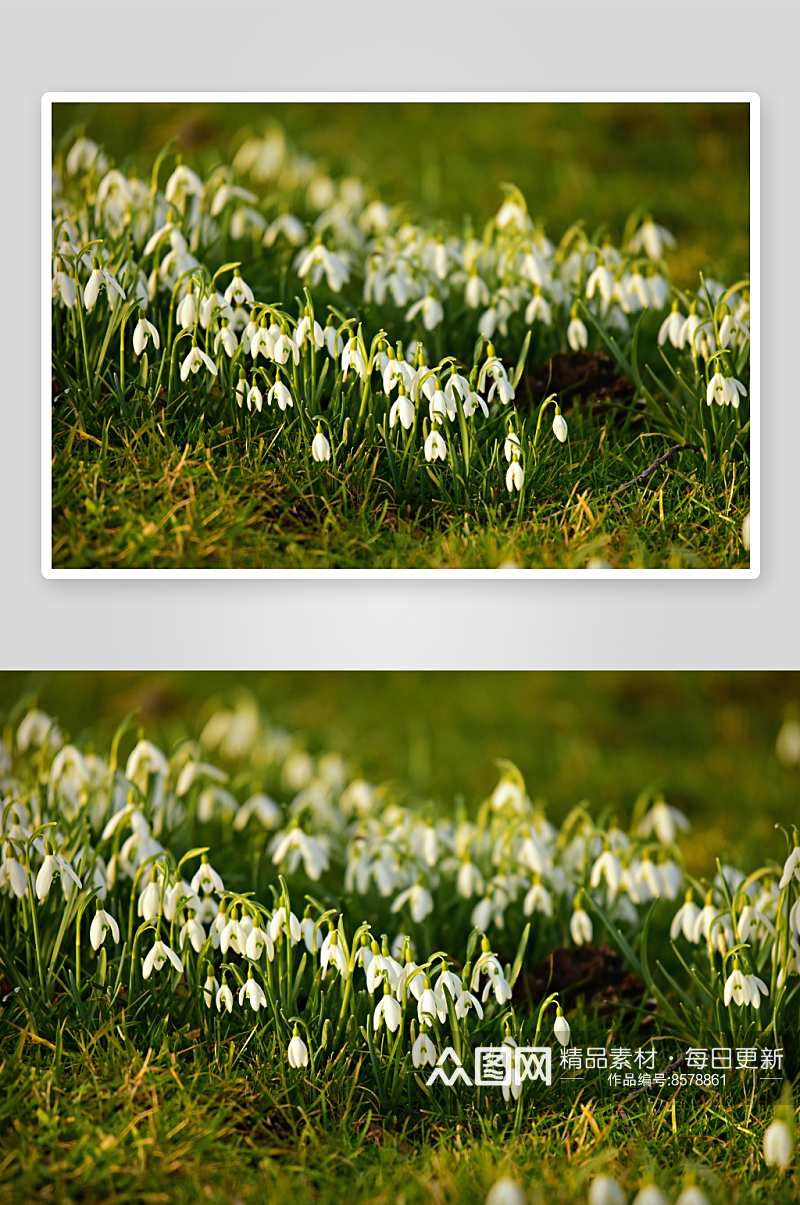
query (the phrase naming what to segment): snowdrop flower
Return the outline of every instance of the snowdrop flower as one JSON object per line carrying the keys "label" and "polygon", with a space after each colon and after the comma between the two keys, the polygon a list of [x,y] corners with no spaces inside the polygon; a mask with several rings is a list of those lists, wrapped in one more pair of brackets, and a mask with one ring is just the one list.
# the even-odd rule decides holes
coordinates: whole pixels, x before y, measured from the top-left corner
{"label": "snowdrop flower", "polygon": [[399,393],[390,410],[389,423],[391,429],[393,429],[399,419],[404,429],[408,430],[412,427],[414,420],[415,412],[413,404],[404,391],[403,385],[401,384]]}
{"label": "snowdrop flower", "polygon": [[224,1007],[231,1014],[234,1002],[232,993],[225,980],[218,991],[216,997],[216,1007],[218,1012],[221,1013]]}
{"label": "snowdrop flower", "polygon": [[296,1069],[307,1066],[309,1061],[309,1054],[307,1046],[300,1036],[298,1026],[295,1025],[292,1038],[288,1046],[287,1055],[290,1066]]}
{"label": "snowdrop flower", "polygon": [[558,1007],[556,1020],[554,1024],[554,1033],[561,1046],[565,1047],[569,1045],[571,1033],[570,1026],[563,1014],[560,1004]]}
{"label": "snowdrop flower", "polygon": [[260,960],[263,950],[266,949],[269,961],[273,961],[275,952],[274,944],[269,932],[265,930],[256,922],[247,937],[245,947],[245,953],[248,958],[254,961]]}
{"label": "snowdrop flower", "polygon": [[27,895],[28,885],[28,878],[25,866],[13,857],[13,847],[9,842],[5,848],[5,855],[0,866],[0,887],[10,886],[13,893],[16,897],[21,899]]}
{"label": "snowdrop flower", "polygon": [[190,917],[184,924],[181,929],[179,935],[179,948],[183,950],[187,936],[196,954],[200,952],[207,938],[203,927],[195,917]]}
{"label": "snowdrop flower", "polygon": [[254,298],[252,290],[242,278],[238,269],[234,270],[233,278],[225,290],[224,297],[227,302],[237,305],[253,304]]}
{"label": "snowdrop flower", "polygon": [[726,981],[724,992],[724,1001],[726,1008],[732,1000],[738,1006],[753,1004],[753,1008],[758,1008],[761,994],[768,996],[768,989],[761,979],[754,975],[745,975],[741,970],[738,959],[734,961],[734,969]]}
{"label": "snowdrop flower", "polygon": [[312,319],[307,313],[301,320],[297,327],[295,334],[295,341],[299,347],[303,347],[307,338],[312,347],[321,349],[325,344],[325,338],[324,333],[318,322],[315,319],[312,326]]}
{"label": "snowdrop flower", "polygon": [[466,303],[470,308],[474,309],[480,306],[487,307],[489,302],[489,290],[486,284],[478,274],[476,270],[473,269],[468,278],[465,290],[465,299]]}
{"label": "snowdrop flower", "polygon": [[509,493],[515,491],[521,491],[524,484],[524,473],[522,467],[517,459],[514,459],[507,469],[506,476],[506,487]]}
{"label": "snowdrop flower", "polygon": [[430,332],[443,321],[444,314],[443,308],[438,299],[429,294],[411,305],[405,315],[406,321],[412,321],[418,313],[422,312],[423,327]]}
{"label": "snowdrop flower", "polygon": [[222,953],[226,954],[229,948],[240,956],[245,954],[246,944],[248,933],[238,918],[235,907],[230,910],[227,922],[221,932],[219,946]]}
{"label": "snowdrop flower", "polygon": [[329,356],[334,359],[341,355],[344,347],[344,341],[342,335],[337,333],[337,328],[333,325],[329,323],[325,328],[323,332],[325,343]]}
{"label": "snowdrop flower", "polygon": [[677,939],[679,933],[683,932],[684,936],[688,941],[693,942],[697,940],[695,936],[700,910],[693,900],[692,891],[688,890],[684,903],[675,914],[670,927],[670,936],[673,941]]}
{"label": "snowdrop flower", "polygon": [[347,379],[351,367],[362,380],[366,382],[367,370],[357,337],[353,336],[348,341],[342,353],[341,365],[343,373],[343,379]]}
{"label": "snowdrop flower", "polygon": [[691,826],[685,815],[679,810],[659,800],[652,806],[643,819],[639,827],[640,836],[647,837],[654,832],[662,844],[668,845],[674,843],[678,831],[687,831]]}
{"label": "snowdrop flower", "polygon": [[474,894],[482,894],[484,889],[483,879],[480,873],[471,860],[465,859],[460,866],[456,881],[457,890],[462,897],[468,899]]}
{"label": "snowdrop flower", "polygon": [[118,296],[125,300],[126,295],[112,274],[100,267],[99,262],[95,256],[93,260],[93,268],[83,293],[84,307],[89,313],[93,309],[98,297],[100,289],[104,284],[108,293],[112,288]]}
{"label": "snowdrop flower", "polygon": [[267,1008],[267,1000],[263,988],[256,982],[251,973],[239,991],[238,1000],[240,1006],[242,1006],[246,996],[254,1012],[258,1012],[259,1007]]}
{"label": "snowdrop flower", "polygon": [[634,1199],[633,1205],[670,1205],[669,1200],[665,1194],[653,1184],[643,1186]]}
{"label": "snowdrop flower", "polygon": [[800,881],[800,846],[796,844],[785,861],[782,876],[779,883],[780,890],[786,887],[793,877]]}
{"label": "snowdrop flower", "polygon": [[79,137],[71,148],[67,156],[66,163],[67,174],[73,176],[80,172],[88,172],[94,164],[99,175],[105,173],[107,165],[106,157],[102,153],[96,143],[85,137]]}
{"label": "snowdrop flower", "polygon": [[392,905],[392,912],[398,912],[406,903],[410,902],[410,908],[412,919],[417,923],[421,923],[433,910],[433,900],[429,891],[418,882],[398,895]]}
{"label": "snowdrop flower", "polygon": [[306,233],[305,224],[298,218],[289,212],[278,215],[267,228],[263,240],[263,245],[269,247],[274,244],[279,234],[283,235],[292,246],[299,246],[304,240]]}
{"label": "snowdrop flower", "polygon": [[173,202],[182,214],[184,212],[187,196],[202,197],[204,190],[203,182],[195,172],[184,164],[179,163],[169,178],[165,190],[165,200]]}
{"label": "snowdrop flower", "polygon": [[504,1177],[497,1180],[490,1190],[486,1199],[486,1205],[526,1205],[526,1197],[518,1183],[509,1178]]}
{"label": "snowdrop flower", "polygon": [[328,440],[321,430],[321,425],[318,425],[317,432],[312,442],[312,457],[317,462],[329,461],[331,457],[331,446]]}
{"label": "snowdrop flower", "polygon": [[437,459],[446,460],[447,456],[447,446],[442,436],[434,425],[425,442],[424,451],[426,460],[430,462]]}
{"label": "snowdrop flower", "polygon": [[464,414],[468,418],[479,409],[483,412],[484,417],[488,418],[489,414],[489,410],[486,402],[482,396],[476,390],[471,389],[464,400]]}
{"label": "snowdrop flower", "polygon": [[690,1185],[681,1192],[674,1205],[711,1205],[707,1197],[697,1185]]}
{"label": "snowdrop flower", "polygon": [[553,421],[553,433],[559,441],[563,443],[567,440],[568,432],[567,424],[558,408]]}
{"label": "snowdrop flower", "polygon": [[549,918],[553,916],[553,908],[551,896],[541,882],[535,882],[526,895],[523,905],[524,915],[529,916],[536,910]]}
{"label": "snowdrop flower", "polygon": [[298,345],[289,335],[284,327],[276,340],[272,357],[277,364],[283,365],[288,361],[290,354],[296,366],[299,364],[300,356]]}
{"label": "snowdrop flower", "polygon": [[587,281],[586,290],[586,298],[591,299],[594,295],[595,289],[599,288],[600,294],[605,302],[610,303],[614,295],[615,283],[614,275],[603,264],[600,264],[592,271]]}
{"label": "snowdrop flower", "polygon": [[767,1165],[784,1169],[790,1163],[793,1150],[793,1141],[791,1132],[786,1123],[780,1120],[774,1120],[767,1128],[764,1135],[764,1157]]}
{"label": "snowdrop flower", "polygon": [[90,940],[92,947],[95,951],[104,943],[106,935],[109,931],[114,942],[118,944],[120,940],[119,928],[115,919],[103,909],[98,907],[92,920],[90,928]]}
{"label": "snowdrop flower", "polygon": [[227,324],[226,320],[222,319],[220,328],[215,337],[214,342],[214,353],[218,353],[220,342],[229,358],[232,358],[238,348],[238,341],[235,333]]}
{"label": "snowdrop flower", "polygon": [[137,356],[141,355],[147,345],[148,339],[152,338],[153,343],[156,350],[160,349],[160,339],[159,334],[154,325],[145,319],[144,315],[144,311],[140,309],[139,314],[139,319],[134,330],[133,339],[133,345],[134,351]]}
{"label": "snowdrop flower", "polygon": [[592,868],[590,879],[591,888],[597,888],[604,876],[611,896],[615,896],[621,886],[622,868],[619,858],[609,849],[605,849],[596,860]]}
{"label": "snowdrop flower", "polygon": [[575,353],[588,347],[588,333],[585,325],[580,318],[579,319],[573,311],[573,315],[569,324],[567,332],[567,339],[570,347]]}
{"label": "snowdrop flower", "polygon": [[506,460],[510,462],[518,457],[521,451],[521,447],[519,437],[514,433],[509,430],[504,443],[504,455]]}
{"label": "snowdrop flower", "polygon": [[170,947],[160,940],[156,940],[143,962],[142,974],[145,979],[149,978],[153,970],[159,970],[168,960],[179,973],[183,973],[183,965],[179,957]]}
{"label": "snowdrop flower", "polygon": [[731,405],[735,408],[739,407],[740,395],[747,396],[747,391],[744,385],[735,378],[723,376],[720,372],[716,372],[711,378],[708,385],[706,399],[709,406],[715,401],[720,405]]}
{"label": "snowdrop flower", "polygon": [[158,918],[161,907],[161,884],[163,880],[162,876],[157,877],[155,871],[151,871],[150,879],[140,894],[137,906],[137,915],[147,921]]}
{"label": "snowdrop flower", "polygon": [[637,255],[643,248],[650,259],[656,260],[661,259],[664,247],[671,247],[675,245],[675,239],[669,230],[655,223],[652,219],[648,218],[642,224],[631,239],[629,246],[630,251]]}
{"label": "snowdrop flower", "polygon": [[468,991],[462,991],[456,1001],[455,1009],[457,1018],[460,1020],[464,1018],[471,1008],[478,1014],[479,1019],[483,1019],[483,1008],[480,1002],[473,994]]}
{"label": "snowdrop flower", "polygon": [[283,930],[289,937],[293,946],[298,943],[302,936],[300,922],[294,913],[290,911],[287,922],[285,907],[281,906],[275,913],[270,922],[269,932],[273,942],[277,940],[279,933]]}
{"label": "snowdrop flower", "polygon": [[334,929],[328,936],[324,942],[320,957],[320,965],[324,978],[327,973],[328,969],[331,964],[335,965],[341,976],[346,979],[349,974],[349,965],[343,949],[339,944],[339,933]]}
{"label": "snowdrop flower", "polygon": [[679,350],[682,346],[681,337],[684,319],[679,310],[679,302],[675,299],[669,314],[660,327],[658,337],[658,345],[663,346],[668,338],[673,347]]}
{"label": "snowdrop flower", "polygon": [[288,388],[282,382],[279,377],[267,393],[267,401],[270,407],[275,400],[282,412],[289,407],[293,407],[293,398]]}
{"label": "snowdrop flower", "polygon": [[435,1066],[437,1059],[437,1051],[426,1031],[423,1026],[423,1028],[412,1047],[412,1060],[414,1067],[418,1069],[427,1065]]}
{"label": "snowdrop flower", "polygon": [[189,353],[186,357],[181,367],[180,374],[181,380],[185,382],[188,378],[190,374],[196,374],[201,368],[205,367],[213,377],[217,377],[217,370],[212,359],[204,351],[193,345]]}
{"label": "snowdrop flower", "polygon": [[578,946],[592,942],[593,930],[591,919],[583,908],[578,907],[574,911],[570,920],[570,931],[574,944]]}
{"label": "snowdrop flower", "polygon": [[35,884],[37,898],[41,902],[45,899],[49,892],[54,875],[67,876],[80,890],[83,884],[66,859],[61,856],[49,852],[50,848],[46,842],[46,854],[42,865],[37,875]]}
{"label": "snowdrop flower", "polygon": [[62,270],[61,261],[57,256],[54,261],[54,273],[52,283],[52,295],[53,299],[60,297],[62,304],[68,308],[72,308],[77,302],[77,289],[74,281],[68,273]]}
{"label": "snowdrop flower", "polygon": [[447,1016],[447,1010],[444,1000],[432,988],[426,975],[424,982],[424,988],[419,998],[417,1011],[420,1022],[431,1022],[438,1017],[439,1021],[444,1022]]}
{"label": "snowdrop flower", "polygon": [[621,1187],[616,1180],[604,1173],[593,1178],[588,1197],[588,1205],[626,1205],[626,1197]]}
{"label": "snowdrop flower", "polygon": [[525,323],[530,326],[538,319],[542,321],[546,326],[550,326],[552,322],[552,318],[550,306],[542,295],[541,290],[537,287],[534,292],[534,294],[525,311]]}
{"label": "snowdrop flower", "polygon": [[203,998],[206,1008],[210,1009],[215,1000],[220,989],[218,982],[213,972],[213,965],[209,963],[207,969],[207,976],[203,986]]}
{"label": "snowdrop flower", "polygon": [[373,1018],[373,1027],[376,1032],[380,1028],[381,1021],[385,1021],[388,1029],[392,1032],[396,1032],[402,1021],[402,1012],[400,1004],[390,993],[389,985],[385,982],[384,989],[384,995],[379,1002],[374,1011]]}
{"label": "snowdrop flower", "polygon": [[177,321],[182,329],[191,329],[195,324],[197,313],[197,299],[193,289],[193,283],[190,279],[188,292],[185,295],[177,307],[176,314]]}
{"label": "snowdrop flower", "polygon": [[249,337],[249,348],[251,357],[255,360],[261,354],[268,359],[273,359],[275,350],[275,341],[272,334],[272,330],[268,325],[266,318],[262,318],[260,324],[251,333]]}
{"label": "snowdrop flower", "polygon": [[190,884],[193,891],[208,893],[215,892],[222,893],[224,889],[223,881],[218,873],[210,864],[205,853],[201,860],[201,865],[195,873]]}

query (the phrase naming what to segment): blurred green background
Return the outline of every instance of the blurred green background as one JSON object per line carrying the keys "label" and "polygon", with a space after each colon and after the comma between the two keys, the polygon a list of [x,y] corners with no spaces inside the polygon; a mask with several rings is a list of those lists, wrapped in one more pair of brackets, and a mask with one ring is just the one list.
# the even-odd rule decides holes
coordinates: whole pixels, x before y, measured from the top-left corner
{"label": "blurred green background", "polygon": [[[7,673],[0,675],[0,711],[7,720],[23,699],[34,700],[59,721],[71,739],[94,740],[104,750],[119,721],[135,707],[149,733],[170,748],[187,733],[195,736],[211,699],[230,703],[242,690],[252,693],[275,724],[306,733],[311,751],[330,743],[371,781],[401,780],[417,796],[450,805],[460,796],[474,809],[498,780],[494,758],[511,758],[523,772],[531,796],[544,798],[554,821],[584,798],[595,807],[614,804],[625,821],[639,792],[650,784],[664,789],[667,800],[687,811],[694,833],[684,844],[691,869],[709,871],[716,856],[730,856],[747,868],[766,855],[783,859],[786,845],[773,824],[796,822],[800,768],[784,766],[775,755],[776,737],[785,718],[800,714],[800,675],[789,673],[514,673],[450,672],[93,673]],[[123,755],[135,741],[135,728],[124,737]]]}
{"label": "blurred green background", "polygon": [[[699,269],[731,283],[749,271],[749,106],[738,103],[405,103],[181,104],[105,104],[81,102],[53,106],[54,146],[64,150],[81,130],[103,145],[120,167],[147,173],[157,152],[171,137],[186,158],[210,168],[243,132],[262,133],[271,121],[278,121],[298,150],[322,159],[337,173],[356,173],[375,186],[389,203],[410,201],[414,214],[459,222],[468,214],[479,228],[499,207],[502,181],[515,182],[525,194],[532,216],[544,218],[549,235],[557,240],[574,221],[584,219],[589,233],[602,222],[617,241],[630,211],[642,204],[679,239],[668,259],[676,284],[695,287]],[[160,183],[166,182],[169,159]]]}

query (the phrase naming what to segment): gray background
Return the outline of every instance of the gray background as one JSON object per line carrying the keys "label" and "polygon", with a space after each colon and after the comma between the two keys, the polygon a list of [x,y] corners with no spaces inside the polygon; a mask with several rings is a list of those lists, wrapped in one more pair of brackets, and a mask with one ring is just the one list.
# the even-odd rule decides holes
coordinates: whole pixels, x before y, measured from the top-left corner
{"label": "gray background", "polygon": [[[4,40],[2,165],[2,437],[0,441],[0,546],[3,563],[0,668],[575,668],[797,668],[798,464],[800,441],[798,250],[800,246],[796,3],[591,3],[3,3]],[[762,100],[762,573],[758,580],[493,580],[47,581],[40,575],[40,368],[39,331],[40,97],[47,91],[78,90],[706,90],[758,92]]]}

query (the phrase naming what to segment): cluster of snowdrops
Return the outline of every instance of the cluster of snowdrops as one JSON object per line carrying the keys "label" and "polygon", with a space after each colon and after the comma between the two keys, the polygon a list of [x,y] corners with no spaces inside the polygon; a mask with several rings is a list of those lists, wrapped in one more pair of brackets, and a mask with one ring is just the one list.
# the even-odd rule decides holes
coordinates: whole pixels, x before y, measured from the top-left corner
{"label": "cluster of snowdrops", "polygon": [[[482,233],[449,233],[440,221],[426,227],[409,219],[406,206],[388,206],[356,178],[331,179],[323,164],[291,150],[279,129],[244,141],[229,164],[216,165],[205,178],[187,164],[158,156],[149,180],[122,173],[91,140],[81,136],[55,164],[53,186],[54,361],[64,381],[70,375],[93,396],[100,380],[124,402],[136,393],[173,402],[183,389],[202,407],[212,393],[262,422],[269,412],[313,462],[337,462],[365,438],[382,437],[395,482],[448,467],[467,486],[471,469],[504,474],[507,492],[521,491],[537,457],[544,409],[552,404],[552,434],[564,444],[569,432],[555,393],[539,401],[538,415],[524,416],[514,404],[531,343],[540,363],[552,352],[629,339],[643,313],[660,313],[658,338],[677,403],[740,408],[749,353],[749,293],[746,281],[729,288],[707,279],[693,296],[673,288],[664,255],[675,239],[644,211],[636,211],[618,248],[601,228],[590,237],[578,223],[555,245],[531,218],[522,194],[511,185],[497,213]],[[287,303],[286,293],[297,291],[296,307]]]}
{"label": "cluster of snowdrops", "polygon": [[[656,901],[667,901],[675,950],[698,961],[679,993],[701,992],[682,1031],[690,1042],[728,1026],[735,1043],[754,1045],[771,1030],[777,1039],[800,980],[800,847],[795,834],[785,865],[766,865],[748,876],[727,865],[705,882],[686,878],[677,841],[689,821],[662,799],[641,796],[627,829],[616,823],[609,809],[598,822],[581,803],[557,829],[530,799],[518,769],[503,762],[499,784],[472,817],[399,800],[394,790],[356,777],[338,752],[310,755],[300,737],[275,728],[247,698],[212,711],[199,736],[166,751],[141,734],[122,765],[118,761],[123,725],[105,755],[69,744],[55,721],[36,708],[15,721],[0,748],[0,884],[5,976],[13,985],[2,1007],[24,1011],[62,992],[79,1009],[139,1001],[163,1014],[174,1008],[208,1028],[249,1016],[277,1040],[293,1068],[320,1065],[346,1040],[393,1068],[433,1064],[446,1046],[466,1051],[492,1037],[513,1045],[533,1021],[520,1013],[513,990],[527,954],[608,936],[627,948]],[[568,1045],[571,1027],[554,993],[537,1002],[536,1039],[550,1011],[557,1042]],[[443,950],[437,916],[454,918],[460,948]],[[672,1007],[658,987],[648,984],[664,1003],[666,1025]],[[518,1097],[520,1084],[503,1089]]]}

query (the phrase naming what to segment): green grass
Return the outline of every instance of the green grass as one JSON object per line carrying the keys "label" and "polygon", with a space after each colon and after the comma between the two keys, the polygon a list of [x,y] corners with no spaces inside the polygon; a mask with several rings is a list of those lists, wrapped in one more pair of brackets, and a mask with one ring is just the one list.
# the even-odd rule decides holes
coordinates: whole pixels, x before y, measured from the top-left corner
{"label": "green grass", "polygon": [[[454,426],[448,464],[426,465],[416,425],[410,441],[382,429],[392,399],[371,395],[364,428],[360,392],[329,376],[291,412],[243,415],[231,400],[234,379],[184,388],[164,362],[123,367],[118,331],[87,320],[90,388],[73,311],[71,323],[56,324],[53,385],[52,558],[54,568],[393,569],[581,568],[598,563],[613,569],[736,569],[750,566],[740,533],[749,508],[749,426],[746,412],[707,413],[704,376],[674,378],[675,356],[665,365],[655,341],[662,315],[646,312],[640,328],[611,345],[604,332],[590,328],[590,346],[605,367],[581,386],[554,386],[569,426],[569,445],[557,446],[546,419],[540,444],[533,435],[538,406],[549,387],[548,358],[567,349],[564,330],[534,331],[513,406],[480,429]],[[695,294],[700,271],[732,283],[748,275],[748,109],[741,105],[408,105],[186,106],[69,104],[54,107],[54,150],[62,155],[80,129],[101,142],[124,170],[148,176],[157,151],[174,139],[161,184],[177,150],[207,174],[245,137],[277,118],[300,151],[319,157],[336,176],[357,171],[390,202],[407,202],[407,215],[444,231],[439,219],[480,234],[509,179],[520,185],[532,215],[544,216],[550,236],[558,240],[579,220],[598,242],[604,229],[618,243],[631,212],[641,205],[674,231],[679,246],[666,254],[674,285]],[[324,301],[364,320],[367,341],[384,326],[392,339],[423,335],[434,359],[453,354],[468,374],[473,361],[474,320],[461,302],[450,304],[447,322],[430,335],[402,319],[402,311],[363,304],[356,281],[341,296],[314,289],[321,322]],[[286,257],[268,265],[260,247],[243,268],[260,300],[280,298],[285,309],[302,288]],[[510,416],[525,448],[525,489],[509,497],[500,445]],[[311,415],[322,409],[334,446],[334,465],[319,467],[310,458]],[[527,332],[515,314],[507,336],[496,335],[499,353],[511,374]],[[248,251],[225,234],[210,252],[212,269]],[[640,482],[630,483],[675,444],[686,445]],[[148,313],[163,331],[173,326],[158,298]],[[128,251],[123,237],[114,253],[121,263]],[[570,371],[581,378],[580,362],[570,356]],[[733,368],[745,372],[746,353]]]}

